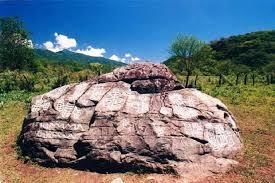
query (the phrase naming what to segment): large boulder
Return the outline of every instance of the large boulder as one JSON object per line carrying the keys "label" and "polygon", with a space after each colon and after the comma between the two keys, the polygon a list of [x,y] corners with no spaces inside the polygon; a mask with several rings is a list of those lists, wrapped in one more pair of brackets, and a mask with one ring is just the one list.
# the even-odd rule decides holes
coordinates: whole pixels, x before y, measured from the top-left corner
{"label": "large boulder", "polygon": [[116,69],[111,73],[102,75],[95,79],[76,84],[67,85],[33,98],[30,112],[25,118],[19,142],[24,154],[30,156],[32,160],[44,165],[57,166],[67,166],[105,172],[118,172],[144,170],[148,172],[171,172],[190,177],[201,177],[223,172],[236,163],[232,158],[240,150],[242,146],[236,121],[225,105],[219,100],[194,89],[183,89],[169,69],[165,65],[144,63],[145,64],[135,64]]}

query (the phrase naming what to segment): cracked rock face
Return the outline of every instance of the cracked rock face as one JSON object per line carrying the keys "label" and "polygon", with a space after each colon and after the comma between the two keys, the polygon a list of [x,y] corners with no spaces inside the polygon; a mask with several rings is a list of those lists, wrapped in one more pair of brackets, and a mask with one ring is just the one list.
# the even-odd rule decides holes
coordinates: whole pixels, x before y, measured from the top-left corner
{"label": "cracked rock face", "polygon": [[195,178],[207,176],[226,171],[232,165],[238,163],[231,158],[241,149],[242,145],[235,119],[222,102],[195,89],[183,89],[169,69],[165,65],[144,63],[145,64],[135,64],[116,69],[112,72],[101,76],[95,79],[77,84],[66,85],[39,96],[33,98],[30,111],[24,122],[19,142],[24,154],[29,156],[35,161],[41,164],[53,166],[68,166],[105,172],[113,172],[136,171],[141,169],[151,172],[173,172],[188,177]]}

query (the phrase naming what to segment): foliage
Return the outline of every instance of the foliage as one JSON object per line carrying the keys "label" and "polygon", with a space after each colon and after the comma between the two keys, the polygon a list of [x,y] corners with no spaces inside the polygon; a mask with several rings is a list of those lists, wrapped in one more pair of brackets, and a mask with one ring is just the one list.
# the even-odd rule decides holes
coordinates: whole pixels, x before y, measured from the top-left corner
{"label": "foliage", "polygon": [[91,63],[99,63],[103,65],[109,65],[115,67],[123,66],[127,64],[124,63],[115,61],[102,57],[94,57],[78,53],[73,52],[68,50],[63,50],[55,53],[48,50],[42,49],[34,49],[35,57],[39,59],[42,59],[50,61],[48,62],[59,63],[68,63],[72,64],[72,62],[81,65],[86,65],[86,66]]}
{"label": "foliage", "polygon": [[34,75],[29,72],[10,71],[8,70],[5,72],[0,73],[0,93],[7,92],[14,90],[21,90],[32,91],[34,87],[34,84],[35,80]]}
{"label": "foliage", "polygon": [[29,40],[29,33],[25,29],[22,22],[17,18],[11,17],[3,17],[5,18],[0,18],[0,70],[6,69],[6,68],[14,70],[17,69],[21,70],[24,69],[33,69],[34,65],[33,62],[33,52],[31,48],[31,44]]}
{"label": "foliage", "polygon": [[91,63],[90,62],[89,67],[97,76],[101,75],[103,66],[101,65],[103,64],[97,63]]}
{"label": "foliage", "polygon": [[89,69],[86,69],[81,66],[81,68],[75,67],[70,64],[63,64],[49,63],[39,60],[35,60],[40,64],[39,68],[36,72],[22,71],[13,71],[7,70],[0,73],[0,93],[6,93],[12,91],[44,92],[70,83],[78,82],[93,78],[97,75]]}
{"label": "foliage", "polygon": [[[226,75],[233,74],[237,75],[246,74],[251,72],[261,74],[270,74],[275,75],[275,70],[274,72],[275,64],[275,31],[258,31],[260,32],[255,32],[237,36],[232,36],[228,38],[223,38],[217,41],[213,41],[208,45],[203,47],[201,53],[206,50],[206,58],[202,58],[200,62],[196,62],[193,68],[194,68],[195,73],[206,75],[216,75],[221,74]],[[182,73],[184,65],[180,62],[172,55],[169,59],[163,62],[165,64],[176,73]],[[178,44],[175,48],[179,48]],[[184,74],[189,74],[185,72]]]}
{"label": "foliage", "polygon": [[171,44],[169,52],[170,53],[172,57],[174,57],[176,61],[178,61],[179,66],[182,71],[187,71],[185,72],[190,73],[194,70],[197,63],[201,58],[200,50],[203,48],[204,44],[203,42],[192,36],[189,36],[179,35],[173,43]]}
{"label": "foliage", "polygon": [[195,69],[197,75],[198,74],[210,75],[217,72],[216,67],[217,69],[217,63],[214,57],[214,52],[212,48],[208,45],[204,45],[201,50],[200,50],[198,54],[200,59],[198,61],[198,65]]}
{"label": "foliage", "polygon": [[233,64],[238,65],[243,65],[249,67],[250,70],[256,70],[260,72],[264,72],[264,67],[269,64],[275,62],[275,31],[274,30],[270,31],[261,31],[244,34],[245,35],[232,36],[228,38],[222,38],[219,40],[210,42],[210,46],[215,50],[215,60],[230,60]]}
{"label": "foliage", "polygon": [[275,61],[270,63],[266,65],[265,65],[264,69],[267,73],[271,73],[275,74]]}
{"label": "foliage", "polygon": [[180,72],[186,72],[187,75],[186,80],[186,86],[188,86],[188,83],[189,77],[194,71],[194,70],[200,66],[202,61],[204,60],[208,60],[209,56],[211,52],[211,48],[207,47],[204,43],[196,38],[197,37],[191,36],[179,35],[172,43],[170,47],[169,53],[171,54],[172,60],[177,63],[176,64]]}
{"label": "foliage", "polygon": [[42,92],[28,92],[21,90],[15,90],[8,92],[4,93],[0,93],[0,108],[4,106],[4,104],[16,101],[24,102],[28,102],[28,103],[30,102],[32,97],[35,95],[37,95],[41,93]]}
{"label": "foliage", "polygon": [[61,75],[61,77],[60,75],[54,83],[52,87],[54,89],[65,85],[69,83],[69,80],[68,75]]}

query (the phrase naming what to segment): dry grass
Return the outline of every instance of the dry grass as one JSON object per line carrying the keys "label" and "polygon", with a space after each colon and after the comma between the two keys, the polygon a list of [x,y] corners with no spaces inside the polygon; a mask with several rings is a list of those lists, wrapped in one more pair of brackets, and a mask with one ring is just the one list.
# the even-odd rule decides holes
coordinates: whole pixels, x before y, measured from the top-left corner
{"label": "dry grass", "polygon": [[[217,95],[229,106],[229,108],[236,118],[241,129],[241,133],[244,144],[243,154],[236,158],[240,161],[240,165],[226,174],[208,178],[201,182],[275,182],[275,165],[274,163],[275,155],[274,151],[275,147],[275,133],[274,129],[275,117],[275,99],[273,95],[265,95],[266,90],[270,90],[265,88],[258,88],[259,95],[252,94],[245,98],[238,99],[240,103],[236,104],[230,96]],[[27,182],[67,182],[96,183],[101,182],[106,183],[118,177],[122,178],[124,182],[165,182],[169,183],[182,182],[179,178],[172,175],[144,174],[135,174],[131,173],[119,174],[100,174],[92,172],[87,172],[63,168],[45,168],[29,162],[25,164],[23,159],[18,159],[16,143],[16,139],[21,129],[22,122],[27,110],[26,103],[17,101],[4,103],[0,110],[0,182]],[[274,85],[270,91],[274,92]],[[154,176],[154,181],[149,178]]]}

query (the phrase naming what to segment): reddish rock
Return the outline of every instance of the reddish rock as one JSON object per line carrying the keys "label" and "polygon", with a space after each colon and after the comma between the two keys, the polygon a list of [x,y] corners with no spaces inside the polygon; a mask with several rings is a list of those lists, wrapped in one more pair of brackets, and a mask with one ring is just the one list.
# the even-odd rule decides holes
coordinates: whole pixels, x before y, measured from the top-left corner
{"label": "reddish rock", "polygon": [[20,145],[24,154],[29,156],[34,161],[43,165],[58,166],[67,166],[106,172],[122,172],[132,170],[136,171],[142,169],[151,172],[173,172],[193,180],[199,178],[226,171],[237,162],[231,158],[241,150],[242,145],[235,119],[222,102],[195,89],[179,89],[182,87],[177,82],[176,78],[167,67],[161,64],[146,64],[135,64],[116,69],[112,72],[101,76],[94,80],[84,82],[77,84],[67,85],[33,98],[30,112],[25,119],[20,137]]}
{"label": "reddish rock", "polygon": [[184,87],[178,83],[175,76],[166,66],[161,64],[144,63],[142,64],[136,64],[128,65],[127,67],[123,67],[115,69],[112,73],[105,74],[98,77],[99,82],[112,82],[123,81],[131,84],[131,88],[135,91],[142,93],[157,93],[166,91],[170,91],[176,89],[181,89]]}

